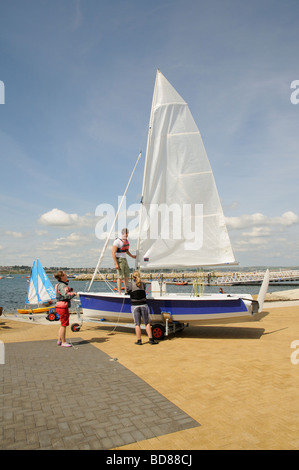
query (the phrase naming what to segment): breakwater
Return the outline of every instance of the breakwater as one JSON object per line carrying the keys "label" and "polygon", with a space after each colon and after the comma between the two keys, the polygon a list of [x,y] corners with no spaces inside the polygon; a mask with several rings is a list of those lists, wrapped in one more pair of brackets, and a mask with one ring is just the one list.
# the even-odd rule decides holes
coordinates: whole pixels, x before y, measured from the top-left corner
{"label": "breakwater", "polygon": [[[216,286],[237,285],[261,285],[266,271],[262,271],[242,272],[218,272],[214,271],[208,272],[185,272],[159,273],[143,272],[142,277],[144,281],[149,282],[153,280],[159,280],[167,283],[168,284],[193,284],[194,281],[206,285]],[[299,285],[299,270],[281,270],[279,271],[270,271],[270,284],[274,283],[278,285]],[[95,277],[95,281],[108,281],[112,282],[116,280],[116,274],[112,273],[106,274],[97,274]],[[92,278],[92,274],[82,274],[77,276],[74,280],[81,281],[90,281]]]}

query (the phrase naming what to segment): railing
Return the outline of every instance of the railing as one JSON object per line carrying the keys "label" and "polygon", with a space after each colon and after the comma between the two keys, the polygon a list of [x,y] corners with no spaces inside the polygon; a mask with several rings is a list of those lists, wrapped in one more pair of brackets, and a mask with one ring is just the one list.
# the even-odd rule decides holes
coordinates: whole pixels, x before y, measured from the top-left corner
{"label": "railing", "polygon": [[[256,272],[244,272],[226,273],[223,275],[218,276],[212,279],[211,284],[214,284],[218,285],[223,284],[240,284],[259,283],[263,280],[265,273],[264,271],[258,271]],[[292,282],[299,281],[299,270],[291,270],[287,271],[275,271],[269,272],[270,278],[270,282],[285,282],[287,281]]]}

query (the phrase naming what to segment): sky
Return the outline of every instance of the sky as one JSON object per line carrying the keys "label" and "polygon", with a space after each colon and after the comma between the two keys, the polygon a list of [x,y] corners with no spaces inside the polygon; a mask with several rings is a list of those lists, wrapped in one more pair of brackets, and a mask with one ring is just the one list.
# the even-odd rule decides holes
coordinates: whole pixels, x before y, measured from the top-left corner
{"label": "sky", "polygon": [[[119,196],[123,194],[140,150],[142,154],[127,194],[127,207],[140,201],[150,110],[156,72],[158,68],[187,102],[200,131],[213,170],[235,257],[241,266],[299,266],[299,68],[298,55],[299,33],[299,0],[151,0],[0,0],[0,265],[31,265],[36,257],[46,266],[96,267],[104,241],[97,238],[95,231],[99,218],[95,211],[101,203],[117,208]],[[113,267],[110,245],[101,265]]]}

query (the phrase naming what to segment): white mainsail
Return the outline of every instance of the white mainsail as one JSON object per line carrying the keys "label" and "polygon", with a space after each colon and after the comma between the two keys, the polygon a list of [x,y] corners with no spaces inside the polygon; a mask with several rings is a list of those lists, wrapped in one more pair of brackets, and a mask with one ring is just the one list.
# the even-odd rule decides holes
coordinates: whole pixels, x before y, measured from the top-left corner
{"label": "white mainsail", "polygon": [[152,267],[193,267],[234,263],[235,261],[225,223],[224,215],[210,164],[198,129],[187,104],[158,69],[156,79],[151,114],[147,150],[144,174],[140,223],[140,237],[137,251],[139,267]]}

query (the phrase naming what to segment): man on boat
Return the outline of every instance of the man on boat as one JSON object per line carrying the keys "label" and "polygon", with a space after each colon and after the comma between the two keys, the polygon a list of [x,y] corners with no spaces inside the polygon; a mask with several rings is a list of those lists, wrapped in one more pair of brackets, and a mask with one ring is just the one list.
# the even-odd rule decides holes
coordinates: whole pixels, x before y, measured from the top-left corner
{"label": "man on boat", "polygon": [[126,293],[127,289],[128,281],[130,273],[129,272],[129,268],[126,255],[128,255],[135,260],[136,256],[131,254],[129,250],[129,245],[128,236],[129,232],[127,228],[123,228],[121,234],[121,238],[118,238],[114,241],[112,249],[112,256],[114,261],[115,267],[117,270],[117,289],[119,294],[121,294],[121,281],[124,281],[125,291]]}

